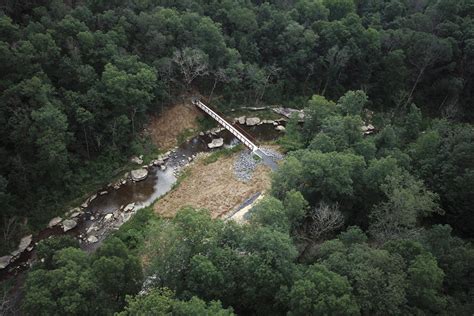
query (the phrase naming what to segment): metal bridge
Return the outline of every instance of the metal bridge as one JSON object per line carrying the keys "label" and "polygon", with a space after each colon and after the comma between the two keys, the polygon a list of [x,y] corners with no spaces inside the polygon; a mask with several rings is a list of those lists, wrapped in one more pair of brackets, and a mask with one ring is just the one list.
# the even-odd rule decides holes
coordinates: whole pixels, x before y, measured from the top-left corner
{"label": "metal bridge", "polygon": [[227,121],[220,115],[214,110],[209,107],[203,103],[197,98],[192,98],[192,103],[199,108],[209,115],[214,119],[221,125],[230,132],[238,139],[248,148],[256,155],[262,159],[264,163],[274,170],[278,167],[274,160],[255,144],[255,141],[252,136],[248,135],[244,130],[240,130]]}
{"label": "metal bridge", "polygon": [[253,152],[258,155],[259,154],[255,152],[259,149],[258,147],[251,138],[251,136],[244,135],[245,131],[240,131],[218,114],[217,115],[216,111],[211,109],[199,100],[195,98],[191,102],[198,107],[214,119],[221,125],[229,131],[247,147]]}

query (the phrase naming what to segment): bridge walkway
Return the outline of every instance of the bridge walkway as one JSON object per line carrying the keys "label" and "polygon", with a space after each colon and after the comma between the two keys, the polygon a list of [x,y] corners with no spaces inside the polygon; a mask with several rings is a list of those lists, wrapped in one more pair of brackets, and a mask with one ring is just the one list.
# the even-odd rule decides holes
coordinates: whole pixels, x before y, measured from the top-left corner
{"label": "bridge walkway", "polygon": [[256,155],[262,159],[264,163],[270,167],[273,171],[278,167],[274,160],[255,144],[255,142],[250,135],[244,135],[247,133],[245,131],[241,131],[228,122],[220,115],[214,110],[209,107],[196,98],[193,98],[192,101],[193,104],[202,110],[218,122],[218,123],[229,131]]}

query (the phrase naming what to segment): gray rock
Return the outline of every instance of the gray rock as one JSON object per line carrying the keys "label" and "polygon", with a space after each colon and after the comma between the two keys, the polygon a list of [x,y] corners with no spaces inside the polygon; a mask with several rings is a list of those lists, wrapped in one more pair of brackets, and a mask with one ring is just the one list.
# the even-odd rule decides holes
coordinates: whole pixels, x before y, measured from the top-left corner
{"label": "gray rock", "polygon": [[364,135],[368,135],[374,133],[375,131],[375,127],[371,124],[367,124],[369,125],[363,126],[362,125],[361,129]]}
{"label": "gray rock", "polygon": [[86,234],[89,234],[94,231],[96,231],[99,229],[94,225],[92,225],[87,229]]}
{"label": "gray rock", "polygon": [[99,195],[102,196],[108,194],[108,191],[106,190],[99,192]]}
{"label": "gray rock", "polygon": [[237,119],[238,123],[242,125],[246,123],[246,117],[244,116],[239,117]]}
{"label": "gray rock", "polygon": [[72,218],[75,218],[83,214],[84,212],[80,210],[77,211],[69,215],[71,216],[68,217]]}
{"label": "gray rock", "polygon": [[282,132],[286,130],[285,126],[281,125],[279,125],[274,128],[278,131],[282,131]]}
{"label": "gray rock", "polygon": [[256,117],[249,117],[251,118],[246,118],[246,124],[247,126],[251,126],[258,125],[260,122],[260,118]]}
{"label": "gray rock", "polygon": [[70,210],[66,212],[65,216],[68,217],[70,217],[73,213],[80,212],[81,210],[81,208],[79,207],[75,207],[77,208],[70,209]]}
{"label": "gray rock", "polygon": [[31,243],[32,241],[32,235],[28,235],[28,236],[23,237],[20,242],[18,249],[19,253],[21,253],[26,250]]}
{"label": "gray rock", "polygon": [[141,181],[147,178],[148,174],[148,170],[144,169],[139,169],[131,171],[131,176],[134,182],[135,181]]}
{"label": "gray rock", "polygon": [[140,165],[143,164],[143,159],[139,157],[135,156],[134,156],[129,160],[132,162]]}
{"label": "gray rock", "polygon": [[95,243],[99,240],[98,239],[96,236],[92,235],[88,237],[87,240],[89,243]]}
{"label": "gray rock", "polygon": [[93,195],[89,197],[88,202],[89,200],[89,203],[96,199],[97,198],[97,194],[93,194]]}
{"label": "gray rock", "polygon": [[208,148],[212,149],[214,148],[218,148],[223,146],[224,142],[223,138],[216,138],[218,139],[213,139],[211,143],[208,144]]}
{"label": "gray rock", "polygon": [[48,228],[51,228],[59,224],[60,222],[61,224],[62,218],[60,217],[56,217],[52,219],[51,219],[49,223],[48,224]]}
{"label": "gray rock", "polygon": [[12,258],[12,256],[8,255],[0,257],[0,269],[3,269],[7,267],[10,262]]}
{"label": "gray rock", "polygon": [[125,206],[124,210],[125,212],[129,212],[133,210],[134,210],[135,206],[135,203],[130,203],[132,204],[127,204],[129,205]]}
{"label": "gray rock", "polygon": [[162,165],[166,162],[162,159],[157,159],[155,160],[154,160],[153,164],[156,166]]}
{"label": "gray rock", "polygon": [[300,121],[304,120],[304,114],[303,110],[299,110],[290,108],[277,107],[279,108],[274,108],[273,111],[277,113],[286,117],[290,118],[295,114],[293,113],[297,113],[298,117],[298,118]]}
{"label": "gray rock", "polygon": [[106,215],[105,214],[104,219],[106,221],[108,221],[112,219],[113,215],[114,214],[110,213]]}
{"label": "gray rock", "polygon": [[166,164],[165,166],[164,164],[160,166],[160,169],[163,171],[165,171],[167,167],[166,168]]}
{"label": "gray rock", "polygon": [[76,227],[78,222],[72,219],[67,219],[62,222],[63,231],[66,232]]}

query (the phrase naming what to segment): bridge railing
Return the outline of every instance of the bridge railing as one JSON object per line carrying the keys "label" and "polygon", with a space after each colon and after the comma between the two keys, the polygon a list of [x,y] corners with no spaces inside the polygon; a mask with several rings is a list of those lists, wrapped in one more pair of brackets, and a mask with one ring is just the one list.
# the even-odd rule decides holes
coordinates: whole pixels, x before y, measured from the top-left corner
{"label": "bridge railing", "polygon": [[258,146],[253,143],[252,141],[223,118],[220,116],[214,111],[200,101],[200,100],[195,99],[191,101],[193,102],[192,103],[200,108],[209,115],[213,118],[221,125],[228,130],[238,139],[246,146],[253,151],[257,150]]}

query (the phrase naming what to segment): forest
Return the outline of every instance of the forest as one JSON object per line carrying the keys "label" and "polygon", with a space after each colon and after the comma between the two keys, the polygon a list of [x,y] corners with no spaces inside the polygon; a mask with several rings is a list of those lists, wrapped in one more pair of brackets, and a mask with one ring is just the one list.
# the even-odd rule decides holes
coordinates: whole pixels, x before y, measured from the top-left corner
{"label": "forest", "polygon": [[[246,106],[282,105],[305,110],[304,123],[295,116],[288,121],[285,134],[276,142],[287,155],[272,176],[270,194],[251,210],[248,226],[212,218],[207,209],[182,208],[172,220],[159,217],[149,208],[142,209],[90,256],[80,249],[77,241],[67,237],[50,238],[37,244],[38,261],[27,274],[22,301],[16,312],[22,315],[470,315],[474,314],[474,110],[474,0],[108,0],[7,0],[0,2],[0,253],[11,251],[23,235],[37,232],[69,205],[113,177],[131,156],[151,152],[149,138],[142,132],[150,115],[157,115],[187,94],[199,94],[222,112]],[[359,128],[369,121],[377,132],[365,136]],[[11,312],[6,304],[0,304],[0,311]]]}

